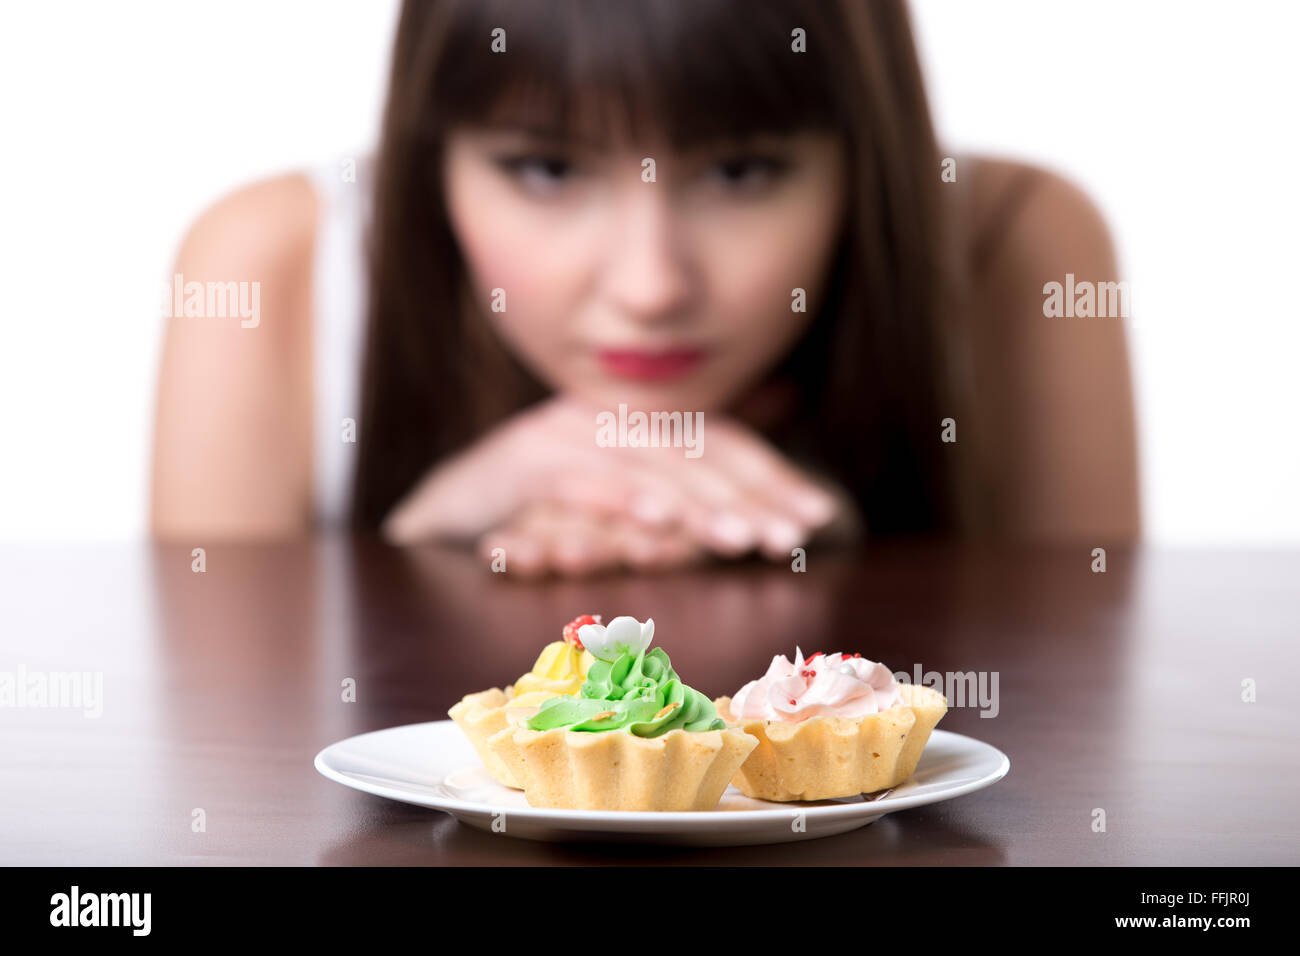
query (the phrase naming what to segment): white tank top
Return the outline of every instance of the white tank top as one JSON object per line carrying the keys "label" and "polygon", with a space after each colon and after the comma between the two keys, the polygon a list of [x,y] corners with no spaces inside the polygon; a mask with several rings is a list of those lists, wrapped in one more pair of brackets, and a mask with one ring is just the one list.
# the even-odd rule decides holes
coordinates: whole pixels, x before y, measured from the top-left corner
{"label": "white tank top", "polygon": [[368,160],[347,160],[307,172],[318,197],[318,221],[312,279],[314,393],[313,398],[313,511],[317,529],[339,528],[346,524],[361,415],[360,390],[367,288],[364,246],[371,204],[371,167]]}

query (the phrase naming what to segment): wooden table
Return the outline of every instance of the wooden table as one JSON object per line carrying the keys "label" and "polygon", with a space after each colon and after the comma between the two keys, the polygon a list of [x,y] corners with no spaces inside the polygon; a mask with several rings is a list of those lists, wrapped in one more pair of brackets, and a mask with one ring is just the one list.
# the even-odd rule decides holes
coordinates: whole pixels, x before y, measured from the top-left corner
{"label": "wooden table", "polygon": [[[755,564],[657,576],[536,584],[508,580],[469,556],[432,549],[393,550],[368,539],[328,538],[283,543],[206,546],[206,571],[193,572],[190,547],[148,544],[0,548],[0,671],[103,673],[102,717],[69,708],[0,708],[0,862],[8,864],[547,864],[629,861],[654,864],[1295,864],[1300,861],[1298,813],[1300,697],[1290,683],[1300,671],[1300,552],[1196,552],[1109,549],[1106,573],[1093,573],[1091,549],[976,549],[934,545],[876,546],[859,556],[810,555],[806,573]],[[711,696],[734,691],[779,652],[848,649],[886,662],[894,669],[998,674],[998,714],[981,718],[978,705],[952,709],[939,727],[985,739],[1011,756],[1010,776],[989,790],[891,816],[851,834],[803,843],[719,850],[536,843],[469,829],[440,813],[358,793],[322,778],[311,765],[318,749],[349,734],[441,717],[463,693],[511,681],[566,621],[582,611],[656,618],[657,637],[687,680]],[[341,682],[356,679],[357,702],[342,701]],[[1255,681],[1256,702],[1242,701],[1245,680]],[[1097,808],[1105,811],[1105,832],[1094,832]]]}

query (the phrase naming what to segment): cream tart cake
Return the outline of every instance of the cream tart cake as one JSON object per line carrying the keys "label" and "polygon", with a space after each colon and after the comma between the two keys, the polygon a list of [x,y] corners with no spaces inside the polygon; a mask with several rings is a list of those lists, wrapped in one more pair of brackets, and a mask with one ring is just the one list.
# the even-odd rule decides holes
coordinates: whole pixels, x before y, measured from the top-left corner
{"label": "cream tart cake", "polygon": [[781,802],[842,798],[896,787],[912,775],[931,733],[948,708],[944,695],[926,686],[898,682],[886,666],[857,655],[816,653],[806,660],[797,648],[794,662],[777,655],[763,676],[746,684],[732,697],[717,698],[714,705],[728,726],[756,737],[759,743],[735,774],[732,784],[750,797]]}
{"label": "cream tart cake", "polygon": [[760,742],[753,735],[727,726],[708,697],[681,682],[664,650],[649,647],[654,634],[653,619],[642,623],[631,617],[617,617],[606,627],[596,622],[578,627],[578,639],[594,658],[577,695],[555,696],[542,703],[536,713],[516,726],[507,726],[488,738],[487,746],[519,784],[529,804],[538,807],[631,811],[704,811],[713,809],[743,762]]}
{"label": "cream tart cake", "polygon": [[489,774],[499,783],[517,789],[521,787],[509,769],[487,745],[488,738],[508,726],[512,720],[530,716],[541,703],[552,698],[577,694],[595,658],[585,650],[577,634],[583,625],[599,624],[600,616],[581,615],[563,628],[561,640],[545,645],[531,670],[503,689],[493,688],[467,695],[449,711],[449,715],[473,745]]}

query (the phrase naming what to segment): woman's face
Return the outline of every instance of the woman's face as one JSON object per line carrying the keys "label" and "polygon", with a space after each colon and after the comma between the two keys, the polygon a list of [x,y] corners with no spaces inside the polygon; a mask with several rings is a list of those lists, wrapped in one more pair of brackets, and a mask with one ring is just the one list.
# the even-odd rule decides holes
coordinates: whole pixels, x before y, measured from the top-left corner
{"label": "woman's face", "polygon": [[[506,343],[533,372],[555,389],[612,409],[621,401],[633,409],[699,411],[724,407],[784,355],[815,313],[838,234],[845,200],[845,170],[838,138],[810,133],[678,152],[661,143],[582,144],[517,129],[465,129],[449,137],[444,164],[447,207],[481,307]],[[806,292],[805,312],[792,309],[795,288]]]}

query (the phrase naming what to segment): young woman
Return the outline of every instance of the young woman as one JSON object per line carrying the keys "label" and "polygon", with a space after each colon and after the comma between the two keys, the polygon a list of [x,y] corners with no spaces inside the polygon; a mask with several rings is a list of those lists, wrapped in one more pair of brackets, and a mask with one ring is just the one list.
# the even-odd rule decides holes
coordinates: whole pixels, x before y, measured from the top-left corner
{"label": "young woman", "polygon": [[[1094,206],[1063,179],[1023,165],[939,153],[902,0],[698,0],[680,2],[438,0],[406,3],[399,22],[381,144],[358,178],[293,175],[251,186],[219,202],[192,227],[175,268],[188,281],[259,281],[262,318],[255,329],[195,319],[169,319],[159,395],[154,468],[153,526],[160,536],[283,535],[342,522],[403,542],[453,540],[506,549],[511,571],[582,572],[612,565],[667,566],[709,555],[763,554],[780,561],[809,541],[925,534],[1104,541],[1138,534],[1137,474],[1131,393],[1121,320],[1045,317],[1045,282],[1117,280],[1112,244]],[[620,411],[704,413],[698,456],[681,447],[609,447],[597,441],[597,418]]]}

